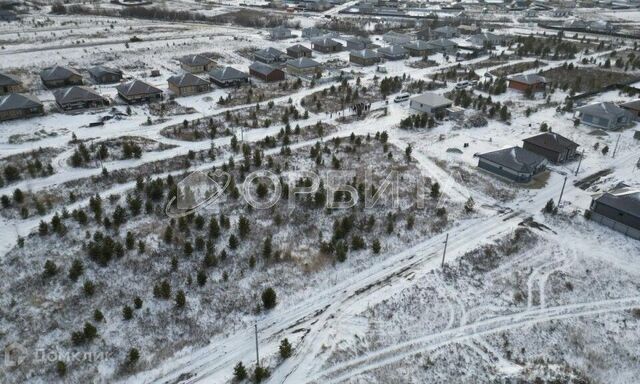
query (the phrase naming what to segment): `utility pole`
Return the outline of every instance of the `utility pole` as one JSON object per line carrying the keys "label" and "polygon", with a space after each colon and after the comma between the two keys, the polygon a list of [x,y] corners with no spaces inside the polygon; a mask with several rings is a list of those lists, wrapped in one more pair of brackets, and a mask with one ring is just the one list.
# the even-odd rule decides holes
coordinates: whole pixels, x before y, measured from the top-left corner
{"label": "utility pole", "polygon": [[616,144],[614,148],[613,155],[612,153],[612,158],[616,158],[615,157],[617,150],[621,135],[621,133],[620,133],[617,139]]}
{"label": "utility pole", "polygon": [[563,184],[559,198],[557,206],[559,207],[560,205],[563,194],[565,187],[567,179],[567,178],[566,174],[563,183]]}
{"label": "utility pole", "polygon": [[446,252],[448,241],[449,234],[447,232],[446,237],[446,238],[444,242],[444,248],[442,262],[442,268],[444,268],[444,264],[445,260]]}
{"label": "utility pole", "polygon": [[581,165],[582,160],[584,156],[584,150],[583,148],[579,161],[577,168],[575,172],[575,176],[577,176]]}
{"label": "utility pole", "polygon": [[260,366],[259,359],[258,339],[258,333],[257,324],[257,320],[254,325],[255,333],[255,337],[256,355],[256,366],[258,367]]}

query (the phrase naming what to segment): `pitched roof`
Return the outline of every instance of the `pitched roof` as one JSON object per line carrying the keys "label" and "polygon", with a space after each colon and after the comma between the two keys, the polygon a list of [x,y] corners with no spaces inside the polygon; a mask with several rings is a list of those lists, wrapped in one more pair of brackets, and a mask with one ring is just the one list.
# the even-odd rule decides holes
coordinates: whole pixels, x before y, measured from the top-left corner
{"label": "pitched roof", "polygon": [[454,42],[450,40],[441,38],[441,39],[432,40],[427,43],[431,44],[432,46],[441,47],[445,47],[443,48],[450,47],[458,45]]}
{"label": "pitched roof", "polygon": [[383,47],[378,49],[378,53],[395,56],[397,55],[401,56],[407,54],[407,50],[401,45],[390,45],[392,46]]}
{"label": "pitched roof", "polygon": [[551,132],[541,133],[541,134],[524,139],[523,141],[533,144],[540,147],[548,149],[555,152],[561,152],[567,149],[572,148],[577,148],[579,145],[567,138],[556,133]]}
{"label": "pitched roof", "polygon": [[303,69],[308,68],[312,68],[320,66],[320,65],[321,64],[314,60],[307,57],[300,57],[302,58],[292,59],[287,61],[286,64],[294,67],[297,68]]}
{"label": "pitched roof", "polygon": [[40,74],[42,80],[46,81],[65,80],[74,75],[81,76],[78,72],[73,69],[68,67],[58,66],[54,66],[52,67],[46,68],[41,71]]}
{"label": "pitched roof", "polygon": [[434,107],[437,107],[449,105],[453,103],[452,101],[448,99],[443,96],[433,92],[426,92],[422,94],[411,98],[411,100],[416,102]]}
{"label": "pitched roof", "polygon": [[207,85],[211,83],[207,80],[189,73],[183,73],[185,74],[172,76],[167,79],[168,83],[173,84],[179,87],[190,86],[194,86]]}
{"label": "pitched roof", "polygon": [[254,71],[264,75],[268,75],[274,71],[279,69],[265,63],[259,62],[255,62],[251,64],[249,68]]}
{"label": "pitched roof", "polygon": [[325,46],[341,46],[342,44],[336,41],[331,38],[321,38],[319,39],[312,40],[314,45]]}
{"label": "pitched roof", "polygon": [[349,56],[353,56],[365,59],[369,59],[378,58],[378,54],[374,51],[369,49],[364,49],[362,50],[351,51]]}
{"label": "pitched roof", "polygon": [[98,78],[104,75],[108,74],[122,76],[122,71],[118,69],[110,67],[100,65],[92,67],[88,71],[92,77]]}
{"label": "pitched roof", "polygon": [[248,78],[248,74],[247,74],[227,65],[226,67],[222,68],[218,68],[213,70],[208,73],[213,78],[220,81],[229,80],[233,80],[244,79]]}
{"label": "pitched roof", "polygon": [[621,107],[633,110],[640,110],[640,99],[637,99],[620,105]]}
{"label": "pitched roof", "polygon": [[439,33],[457,33],[458,30],[455,28],[451,26],[447,25],[442,27],[436,28],[432,31]]}
{"label": "pitched roof", "polygon": [[145,94],[157,94],[163,91],[145,82],[136,79],[119,85],[116,88],[119,93],[126,96],[129,96]]}
{"label": "pitched roof", "polygon": [[0,111],[5,111],[23,109],[28,109],[36,107],[42,107],[43,105],[35,96],[13,93],[0,98]]}
{"label": "pitched roof", "polygon": [[405,44],[404,47],[408,49],[419,50],[426,50],[433,49],[433,47],[429,42],[422,40],[416,40],[416,41],[409,43]]}
{"label": "pitched roof", "polygon": [[594,200],[605,205],[612,207],[636,217],[640,217],[640,189],[625,187],[594,195]]}
{"label": "pitched roof", "polygon": [[600,116],[604,116],[610,118],[616,118],[630,114],[627,110],[619,107],[615,104],[611,102],[598,102],[600,103],[595,103],[576,108],[577,111],[591,115]]}
{"label": "pitched roof", "polygon": [[508,77],[508,80],[514,81],[525,84],[530,85],[541,83],[546,83],[546,79],[542,76],[537,74],[517,74]]}
{"label": "pitched roof", "polygon": [[281,59],[279,58],[283,57],[287,55],[283,52],[277,49],[272,47],[267,47],[269,48],[262,49],[255,52],[254,55],[255,56],[266,58]]}
{"label": "pitched roof", "polygon": [[297,44],[287,48],[288,51],[299,52],[312,52],[312,50],[300,44]]}
{"label": "pitched roof", "polygon": [[13,76],[8,74],[0,73],[0,86],[18,85],[21,84],[21,81],[17,79],[17,78]]}
{"label": "pitched roof", "polygon": [[103,101],[106,99],[103,97],[94,90],[90,88],[82,86],[73,86],[69,88],[65,89],[54,90],[53,94],[58,104],[65,104],[84,101]]}
{"label": "pitched roof", "polygon": [[519,147],[512,147],[477,155],[482,158],[518,172],[527,173],[531,173],[541,164],[545,162],[545,158],[539,155],[521,148]]}
{"label": "pitched roof", "polygon": [[205,56],[198,54],[193,54],[195,55],[191,55],[185,56],[180,58],[179,61],[183,64],[191,66],[204,66],[213,63],[213,60]]}

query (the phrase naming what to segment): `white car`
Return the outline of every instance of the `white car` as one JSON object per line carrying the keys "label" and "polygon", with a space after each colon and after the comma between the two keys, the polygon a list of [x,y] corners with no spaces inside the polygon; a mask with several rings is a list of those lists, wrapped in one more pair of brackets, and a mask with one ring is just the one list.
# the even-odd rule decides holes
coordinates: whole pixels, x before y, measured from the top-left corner
{"label": "white car", "polygon": [[410,94],[406,93],[402,93],[404,94],[397,95],[394,99],[393,101],[396,103],[400,103],[408,100],[410,96]]}

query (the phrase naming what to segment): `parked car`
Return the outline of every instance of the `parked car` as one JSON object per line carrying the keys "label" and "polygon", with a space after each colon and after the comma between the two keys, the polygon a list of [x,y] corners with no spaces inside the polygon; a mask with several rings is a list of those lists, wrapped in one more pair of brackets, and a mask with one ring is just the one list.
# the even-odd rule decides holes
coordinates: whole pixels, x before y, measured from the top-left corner
{"label": "parked car", "polygon": [[411,95],[407,93],[403,93],[396,96],[395,95],[394,102],[396,103],[400,103],[408,100],[410,96]]}
{"label": "parked car", "polygon": [[456,84],[455,89],[462,90],[460,89],[465,89],[469,86],[469,82],[467,81],[463,81]]}

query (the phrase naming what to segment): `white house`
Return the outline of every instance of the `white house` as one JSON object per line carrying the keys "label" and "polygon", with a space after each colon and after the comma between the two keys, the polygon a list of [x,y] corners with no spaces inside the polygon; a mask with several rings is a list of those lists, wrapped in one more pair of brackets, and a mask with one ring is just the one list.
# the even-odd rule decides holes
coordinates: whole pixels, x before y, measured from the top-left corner
{"label": "white house", "polygon": [[453,105],[452,101],[438,94],[431,92],[427,92],[420,95],[414,97],[410,99],[410,108],[416,111],[421,113],[425,113],[431,115],[440,114],[446,114],[446,109]]}

